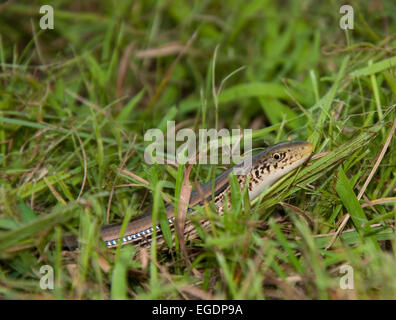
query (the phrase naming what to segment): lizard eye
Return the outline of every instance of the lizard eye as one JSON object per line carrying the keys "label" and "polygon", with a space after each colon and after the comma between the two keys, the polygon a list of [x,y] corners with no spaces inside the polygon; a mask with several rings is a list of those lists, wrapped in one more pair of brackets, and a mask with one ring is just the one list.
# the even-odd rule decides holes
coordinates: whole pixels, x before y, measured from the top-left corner
{"label": "lizard eye", "polygon": [[278,153],[274,153],[273,156],[273,157],[275,160],[279,160],[281,157],[282,156]]}

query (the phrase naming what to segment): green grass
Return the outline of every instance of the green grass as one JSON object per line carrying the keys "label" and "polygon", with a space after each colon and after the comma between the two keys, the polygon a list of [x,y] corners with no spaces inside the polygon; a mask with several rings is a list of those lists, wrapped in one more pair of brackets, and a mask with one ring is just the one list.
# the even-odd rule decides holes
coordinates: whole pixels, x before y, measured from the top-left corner
{"label": "green grass", "polygon": [[[226,5],[220,1],[96,1],[80,5],[61,0],[54,0],[55,30],[39,30],[39,7],[49,1],[18,1],[0,10],[0,299],[186,299],[190,298],[245,299],[392,299],[396,296],[396,238],[395,234],[396,196],[396,158],[392,127],[396,118],[396,41],[395,36],[396,6],[393,2],[351,1],[355,11],[355,28],[346,32],[339,28],[339,2],[315,2],[257,0],[253,1],[231,0]],[[110,250],[100,241],[99,230],[107,221],[124,223],[152,204],[155,220],[164,225],[164,195],[178,203],[185,166],[147,165],[144,161],[144,133],[151,128],[165,130],[167,119],[196,130],[203,128],[253,128],[253,145],[256,150],[286,140],[308,140],[314,144],[316,153],[327,152],[324,156],[282,179],[250,205],[245,192],[235,187],[236,181],[232,180],[232,209],[223,217],[218,217],[211,207],[200,208],[194,218],[200,237],[186,244],[188,259],[184,256],[177,239],[172,252],[160,251],[157,244],[137,258],[133,245]],[[225,166],[194,165],[189,178],[192,185],[207,182],[224,170]],[[39,288],[40,268],[43,264],[53,266],[55,275],[55,290],[43,290]],[[354,290],[343,290],[340,286],[340,265],[351,265],[354,272]],[[81,244],[80,252],[61,251],[61,238],[67,233],[78,234]],[[208,216],[212,227],[209,231],[200,229],[198,218]],[[148,186],[126,173],[122,168],[149,182]],[[166,55],[161,54],[164,47],[174,51]],[[164,236],[168,243],[172,240],[169,233]]]}

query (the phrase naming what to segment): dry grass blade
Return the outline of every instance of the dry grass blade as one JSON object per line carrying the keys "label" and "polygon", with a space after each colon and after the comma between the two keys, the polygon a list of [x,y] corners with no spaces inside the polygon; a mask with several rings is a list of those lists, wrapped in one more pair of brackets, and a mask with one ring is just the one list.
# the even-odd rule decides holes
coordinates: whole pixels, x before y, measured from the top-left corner
{"label": "dry grass blade", "polygon": [[84,190],[86,182],[87,176],[87,158],[85,150],[84,145],[78,133],[74,127],[73,126],[73,131],[77,138],[80,144],[83,157],[84,169],[83,181],[81,186],[80,191],[76,200],[78,201],[80,198]]}
{"label": "dry grass blade", "polygon": [[67,203],[60,194],[54,187],[46,177],[42,178],[50,190],[51,192],[55,197],[58,201],[65,205],[67,204]]}
{"label": "dry grass blade", "polygon": [[[384,156],[387,149],[394,134],[396,127],[396,118],[393,123],[392,127],[384,145],[369,175],[359,193],[357,197],[358,200],[360,200],[364,193],[367,187],[375,173]],[[342,231],[351,216],[348,212],[343,218],[343,219],[339,227],[333,237],[329,242],[325,249],[326,250],[327,250],[333,245],[341,231]]]}
{"label": "dry grass blade", "polygon": [[368,202],[362,204],[362,208],[370,206],[383,204],[392,203],[396,202],[396,197],[390,197],[386,198],[382,198],[373,200],[371,200]]}
{"label": "dry grass blade", "polygon": [[185,244],[184,233],[185,222],[191,193],[192,189],[191,185],[189,183],[189,178],[193,164],[190,164],[185,171],[180,193],[180,198],[178,204],[176,222],[175,226],[180,246],[182,252],[187,265],[191,265],[190,261],[189,261],[187,252]]}
{"label": "dry grass blade", "polygon": [[215,298],[213,295],[203,290],[196,286],[190,285],[186,285],[180,288],[182,289],[179,290],[183,291],[191,296],[196,297],[203,300],[214,300]]}
{"label": "dry grass blade", "polygon": [[135,135],[132,142],[129,147],[125,155],[114,179],[109,197],[108,202],[106,213],[106,220],[107,224],[109,224],[110,210],[112,200],[116,186],[116,181],[120,172],[121,172],[130,156],[130,154],[131,150],[135,143],[136,139],[136,135]]}
{"label": "dry grass blade", "polygon": [[160,84],[157,88],[153,97],[149,103],[146,110],[146,115],[149,115],[152,109],[159,98],[169,79],[178,62],[179,62],[189,49],[196,38],[198,34],[196,30],[187,43],[184,47],[180,52],[169,68],[162,80]]}
{"label": "dry grass blade", "polygon": [[184,46],[181,43],[177,42],[171,42],[157,48],[152,48],[144,50],[137,50],[135,54],[136,57],[140,59],[161,57],[166,56],[167,56],[179,53],[183,50]]}
{"label": "dry grass blade", "polygon": [[117,79],[117,96],[120,100],[123,94],[123,87],[128,68],[128,62],[131,55],[136,44],[132,43],[127,46],[122,56],[119,68],[119,73]]}
{"label": "dry grass blade", "polygon": [[279,204],[292,210],[298,213],[303,215],[313,226],[315,223],[314,219],[307,213],[303,210],[293,205],[286,203],[282,201],[280,201]]}
{"label": "dry grass blade", "polygon": [[131,177],[136,180],[147,186],[151,185],[150,184],[147,180],[144,179],[130,171],[125,169],[121,169],[120,172]]}

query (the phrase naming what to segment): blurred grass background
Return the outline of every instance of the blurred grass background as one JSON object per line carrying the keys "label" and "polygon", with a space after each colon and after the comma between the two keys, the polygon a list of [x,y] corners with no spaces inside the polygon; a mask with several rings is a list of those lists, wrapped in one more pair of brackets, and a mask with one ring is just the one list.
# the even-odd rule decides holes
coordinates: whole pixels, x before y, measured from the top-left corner
{"label": "blurred grass background", "polygon": [[[272,1],[268,0],[192,1],[99,1],[77,2],[53,1],[6,1],[0,5],[0,296],[6,299],[127,299],[211,299],[392,299],[396,297],[395,180],[395,143],[391,126],[395,119],[396,3],[390,0],[350,1]],[[150,127],[166,130],[166,120],[174,120],[180,127],[201,128],[253,128],[254,148],[260,148],[285,140],[309,140],[314,144],[316,153],[327,151],[327,155],[272,188],[249,211],[243,192],[234,191],[232,212],[224,219],[212,214],[216,227],[187,246],[190,264],[176,249],[169,253],[152,252],[136,260],[133,246],[109,251],[99,239],[98,232],[101,225],[135,215],[153,202],[162,209],[161,191],[173,199],[178,196],[184,167],[148,166],[143,160],[144,134]],[[197,166],[193,168],[190,181],[206,182],[224,170],[224,166]],[[343,31],[339,26],[339,7],[348,3],[354,7],[354,30]],[[40,268],[48,264],[55,269],[55,290],[40,290]],[[80,252],[61,251],[60,238],[67,232],[78,234],[81,242]],[[53,30],[41,30],[39,8],[50,3],[55,13]],[[340,266],[345,264],[353,268],[354,289],[345,290],[340,287]],[[149,182],[147,187],[133,174]],[[48,243],[55,239],[57,245],[52,249]]]}

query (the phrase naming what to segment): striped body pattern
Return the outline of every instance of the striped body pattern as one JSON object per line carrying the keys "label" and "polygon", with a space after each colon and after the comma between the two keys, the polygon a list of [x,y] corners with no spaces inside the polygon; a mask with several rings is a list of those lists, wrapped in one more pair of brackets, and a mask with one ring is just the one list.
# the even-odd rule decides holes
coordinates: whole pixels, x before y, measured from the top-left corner
{"label": "striped body pattern", "polygon": [[[151,236],[154,230],[153,227],[150,227],[145,230],[127,235],[122,238],[118,238],[111,240],[106,241],[106,245],[110,248],[116,246],[120,241],[124,244],[129,243],[135,241],[144,241],[147,237]],[[172,226],[174,225],[175,217],[173,217],[168,219],[168,223]],[[157,231],[161,231],[160,225],[156,225],[155,228]]]}
{"label": "striped body pattern", "polygon": [[[278,144],[259,153],[252,157],[252,164],[246,176],[238,175],[238,182],[241,190],[245,185],[248,180],[248,187],[249,199],[252,200],[259,196],[265,189],[269,187],[286,174],[296,168],[300,166],[310,157],[313,147],[309,142],[301,141],[287,142]],[[128,225],[124,236],[120,238],[121,224],[116,224],[103,227],[101,231],[101,237],[109,248],[115,247],[120,244],[125,244],[132,243],[139,246],[149,246],[155,228],[158,239],[163,238],[160,225],[153,226],[151,213],[147,212],[142,216],[131,221]],[[224,203],[227,193],[227,199],[230,200],[230,187],[228,180],[230,174],[233,169],[244,165],[243,163],[228,170],[215,179],[214,184],[214,194],[212,194],[212,187],[211,182],[202,185],[196,190],[191,193],[190,201],[188,211],[189,214],[194,213],[193,206],[202,206],[206,200],[209,202],[213,199],[216,209],[220,215],[224,215]],[[174,208],[171,204],[166,207],[167,215],[167,220],[171,228],[174,229],[176,220],[174,214]],[[185,234],[190,234],[196,232],[194,227],[191,222],[187,220],[184,231]],[[209,220],[201,222],[203,227],[209,226]],[[228,209],[231,205],[230,201],[228,201]]]}
{"label": "striped body pattern", "polygon": [[[152,226],[146,229],[139,232],[134,233],[126,235],[121,238],[116,238],[111,240],[107,240],[106,243],[107,247],[111,248],[118,245],[119,242],[123,242],[121,243],[124,244],[135,242],[139,242],[146,243],[151,241],[150,237],[151,237],[154,230]],[[216,196],[214,200],[216,208],[219,214],[223,215],[223,203],[225,198],[225,194],[229,193],[230,189],[228,186],[224,192]],[[176,220],[175,215],[167,220],[171,228],[173,228]],[[191,228],[185,228],[185,233],[190,233],[195,231],[191,224]],[[155,228],[157,232],[161,232],[161,228],[159,224]],[[194,212],[193,208],[188,208],[188,213],[190,214]],[[203,206],[203,200],[199,205]],[[202,225],[205,226],[205,220]],[[185,222],[188,223],[190,226],[190,222]]]}

